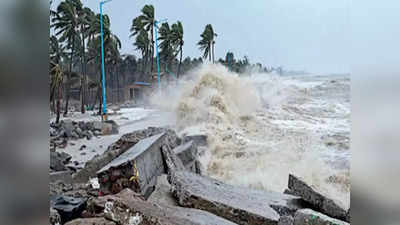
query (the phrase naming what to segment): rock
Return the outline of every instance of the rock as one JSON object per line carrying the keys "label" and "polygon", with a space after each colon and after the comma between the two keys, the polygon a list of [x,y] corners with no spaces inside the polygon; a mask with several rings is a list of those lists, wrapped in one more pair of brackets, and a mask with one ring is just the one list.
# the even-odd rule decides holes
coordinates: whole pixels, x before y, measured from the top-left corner
{"label": "rock", "polygon": [[92,124],[93,130],[101,131],[103,128],[103,123],[100,121],[93,121]]}
{"label": "rock", "polygon": [[320,192],[317,188],[307,184],[304,180],[289,173],[288,189],[295,195],[299,196],[308,203],[312,205],[312,207],[323,213],[327,215],[341,220],[350,221],[347,211],[341,204],[340,202],[336,201],[325,196]]}
{"label": "rock", "polygon": [[49,216],[50,224],[53,225],[57,225],[61,224],[61,218],[59,214],[55,209],[51,208],[50,207],[50,212]]}
{"label": "rock", "polygon": [[66,171],[59,171],[50,173],[49,178],[49,182],[63,181],[61,182],[65,183],[72,183],[72,172],[68,170]]}
{"label": "rock", "polygon": [[65,120],[63,120],[62,123],[62,128],[65,132],[65,136],[67,137],[71,137],[73,136],[73,132],[75,129],[74,124],[73,126],[73,121],[69,119]]}
{"label": "rock", "polygon": [[119,130],[119,126],[118,125],[115,121],[111,120],[108,120],[103,123],[102,133],[103,135],[107,135],[118,134]]}
{"label": "rock", "polygon": [[82,156],[87,154],[85,152],[81,152],[80,155],[82,155]]}
{"label": "rock", "polygon": [[67,164],[72,157],[66,153],[52,152],[50,152],[50,169],[54,170],[55,171],[63,171],[67,170],[66,166],[63,164]]}
{"label": "rock", "polygon": [[163,158],[161,151],[161,146],[164,142],[167,133],[161,133],[141,140],[135,145],[108,164],[97,172],[101,188],[102,193],[107,194],[111,193],[115,194],[126,188],[129,188],[141,194],[147,198],[155,188],[157,177],[164,173],[165,173]]}
{"label": "rock", "polygon": [[51,207],[55,209],[60,215],[62,224],[63,223],[65,223],[79,217],[82,212],[86,207],[86,203],[87,199],[85,198],[79,198],[69,197],[61,195],[55,195],[50,201],[50,203]]}
{"label": "rock", "polygon": [[272,224],[276,225],[281,215],[292,215],[297,210],[303,208],[304,203],[300,198],[275,192],[266,192],[240,187],[229,185],[211,178],[184,171],[174,171],[170,177],[170,182],[174,189],[174,194],[181,206],[190,207],[204,210],[239,224]]}
{"label": "rock", "polygon": [[278,225],[294,225],[294,218],[290,216],[282,216],[279,218]]}
{"label": "rock", "polygon": [[64,225],[117,225],[114,222],[107,220],[104,218],[86,218],[84,219],[77,219],[69,222]]}
{"label": "rock", "polygon": [[297,211],[294,218],[294,225],[349,225],[349,223],[336,219],[335,219],[323,214],[310,209],[303,209]]}
{"label": "rock", "polygon": [[52,127],[50,127],[49,130],[50,136],[53,137],[58,135],[58,134],[57,130]]}
{"label": "rock", "polygon": [[82,145],[79,149],[79,151],[81,151],[86,148],[86,145]]}
{"label": "rock", "polygon": [[[88,208],[96,210],[96,213],[103,211],[106,218],[112,220],[118,224],[135,224],[158,225],[234,225],[234,223],[207,212],[195,209],[185,208],[166,205],[145,201],[139,196],[128,188],[116,195],[112,196],[110,195],[91,200]],[[136,220],[136,224],[132,222]]]}

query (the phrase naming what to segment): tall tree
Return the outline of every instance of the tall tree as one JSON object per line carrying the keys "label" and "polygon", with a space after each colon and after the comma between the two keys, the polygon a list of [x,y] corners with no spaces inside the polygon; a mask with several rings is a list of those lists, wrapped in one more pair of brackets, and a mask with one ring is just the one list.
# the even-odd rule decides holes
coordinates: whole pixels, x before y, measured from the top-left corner
{"label": "tall tree", "polygon": [[59,4],[56,11],[56,15],[52,18],[52,22],[53,22],[52,26],[56,31],[56,36],[61,36],[59,41],[62,42],[67,41],[67,47],[71,50],[70,57],[70,63],[67,84],[66,97],[66,101],[64,115],[68,114],[68,106],[70,94],[70,87],[71,81],[72,67],[76,41],[79,36],[77,30],[78,30],[79,20],[78,13],[82,8],[82,3],[78,0],[66,0]]}
{"label": "tall tree", "polygon": [[211,61],[213,57],[213,63],[214,61],[214,49],[215,39],[214,39],[217,35],[214,31],[211,24],[207,24],[203,32],[200,36],[201,36],[201,40],[198,42],[199,48],[202,52],[203,50],[203,57],[206,58],[207,58],[208,55],[209,61]]}
{"label": "tall tree", "polygon": [[151,41],[150,54],[149,56],[151,60],[151,72],[153,72],[154,51],[154,27],[155,19],[154,6],[152,5],[146,5],[141,9],[142,15],[139,16],[139,20],[140,20],[142,24],[144,29],[148,32],[151,37]]}
{"label": "tall tree", "polygon": [[181,67],[183,51],[183,47],[184,43],[183,36],[184,33],[182,24],[179,20],[178,22],[172,25],[171,30],[171,36],[172,42],[174,46],[178,46],[178,53],[180,53],[180,57],[179,62],[177,73],[177,78],[179,78],[180,71]]}

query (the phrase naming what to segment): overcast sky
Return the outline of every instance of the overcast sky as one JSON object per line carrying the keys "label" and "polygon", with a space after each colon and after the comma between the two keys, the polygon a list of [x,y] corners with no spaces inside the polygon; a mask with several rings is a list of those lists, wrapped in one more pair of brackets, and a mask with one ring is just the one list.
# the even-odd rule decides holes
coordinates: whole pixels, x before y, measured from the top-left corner
{"label": "overcast sky", "polygon": [[[134,40],[129,38],[129,30],[133,18],[140,14],[141,8],[146,4],[153,4],[155,8],[156,19],[162,19],[167,18],[169,23],[173,23],[179,20],[184,24],[184,56],[199,57],[201,53],[196,45],[206,24],[210,23],[218,35],[215,48],[217,58],[224,57],[228,50],[233,51],[236,58],[247,55],[252,63],[258,62],[270,66],[282,66],[287,69],[304,70],[315,73],[344,72],[349,72],[349,56],[348,52],[350,39],[349,0],[322,1],[310,0],[213,0],[114,0],[105,5],[103,11],[111,17],[111,29],[122,41],[122,53],[139,55],[132,44]],[[84,5],[89,7],[96,12],[99,12],[99,0],[83,0]],[[52,4],[57,5],[60,0]]]}

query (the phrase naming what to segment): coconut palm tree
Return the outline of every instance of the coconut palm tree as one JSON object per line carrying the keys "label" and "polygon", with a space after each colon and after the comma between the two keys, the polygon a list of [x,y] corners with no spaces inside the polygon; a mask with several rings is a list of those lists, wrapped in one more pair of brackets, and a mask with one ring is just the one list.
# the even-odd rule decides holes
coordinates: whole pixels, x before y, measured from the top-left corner
{"label": "coconut palm tree", "polygon": [[201,40],[198,42],[199,48],[202,52],[203,50],[203,57],[206,58],[208,57],[210,62],[212,60],[214,64],[214,50],[215,38],[217,35],[214,31],[211,24],[207,24],[203,32],[200,36],[201,36]]}
{"label": "coconut palm tree", "polygon": [[150,53],[149,57],[151,57],[151,72],[153,71],[154,51],[154,27],[155,19],[154,6],[152,5],[145,5],[141,11],[142,13],[143,14],[138,17],[142,24],[144,29],[148,32],[151,37],[151,41],[150,45],[151,45],[150,49]]}
{"label": "coconut palm tree", "polygon": [[83,81],[81,81],[80,93],[81,101],[81,112],[85,114],[85,96],[87,88],[87,83],[86,64],[87,64],[85,54],[86,56],[86,46],[85,41],[88,37],[90,33],[89,32],[90,27],[95,19],[95,14],[90,8],[86,7],[85,7],[78,11],[81,40],[81,65],[82,69]]}
{"label": "coconut palm tree", "polygon": [[134,43],[134,46],[136,46],[136,50],[138,50],[141,52],[142,56],[142,64],[143,62],[142,68],[142,72],[144,73],[146,69],[147,63],[147,58],[149,50],[150,42],[148,35],[146,31],[142,29],[136,37],[136,39]]}
{"label": "coconut palm tree", "polygon": [[180,53],[180,57],[179,62],[177,73],[177,78],[179,78],[180,71],[181,67],[183,51],[184,40],[183,39],[183,27],[181,22],[179,21],[171,26],[171,39],[174,46],[178,46],[178,53]]}
{"label": "coconut palm tree", "polygon": [[60,3],[57,8],[56,13],[52,19],[52,26],[56,32],[55,36],[61,36],[59,41],[62,42],[67,41],[67,48],[71,49],[70,57],[70,61],[68,77],[67,86],[66,97],[66,101],[64,115],[68,114],[68,105],[70,94],[69,95],[72,67],[76,41],[79,36],[77,30],[78,30],[79,20],[78,12],[82,9],[82,3],[78,0],[66,0]]}
{"label": "coconut palm tree", "polygon": [[160,58],[161,58],[165,61],[166,65],[170,63],[174,56],[174,47],[172,44],[172,33],[170,27],[168,23],[163,23],[159,29],[158,28],[159,36],[158,40],[160,40],[160,50],[161,48],[160,54]]}

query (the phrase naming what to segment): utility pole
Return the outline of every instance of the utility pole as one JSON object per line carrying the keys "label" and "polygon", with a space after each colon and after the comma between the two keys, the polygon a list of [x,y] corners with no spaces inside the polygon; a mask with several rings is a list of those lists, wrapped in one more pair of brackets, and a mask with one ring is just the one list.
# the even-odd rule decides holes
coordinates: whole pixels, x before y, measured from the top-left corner
{"label": "utility pole", "polygon": [[105,76],[104,57],[104,52],[103,33],[103,10],[102,8],[104,4],[111,1],[111,0],[100,1],[100,17],[101,35],[101,48],[102,66],[102,86],[103,104],[103,111],[102,120],[105,121],[107,120],[107,114],[106,101]]}
{"label": "utility pole", "polygon": [[157,21],[154,22],[155,32],[155,36],[156,48],[156,52],[157,68],[157,75],[158,85],[159,93],[161,93],[161,86],[160,73],[159,58],[158,41],[158,23],[160,23],[165,21],[168,19],[164,19],[160,21],[155,20]]}

